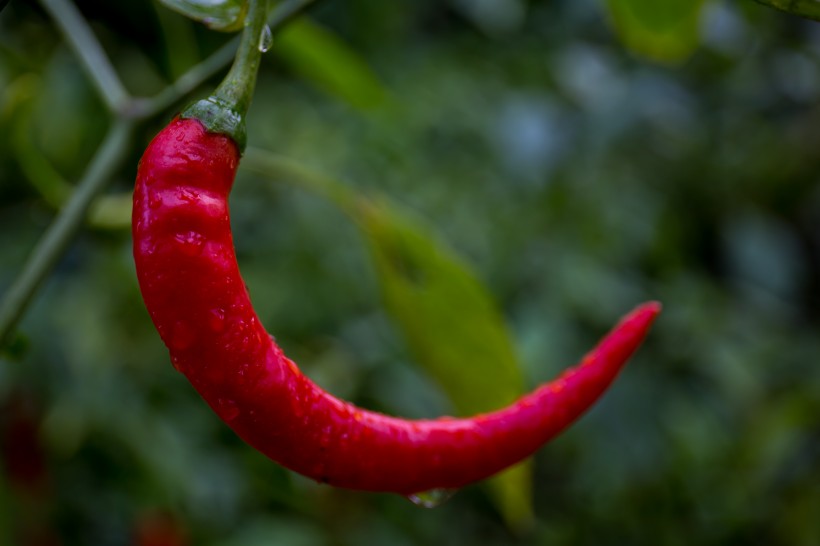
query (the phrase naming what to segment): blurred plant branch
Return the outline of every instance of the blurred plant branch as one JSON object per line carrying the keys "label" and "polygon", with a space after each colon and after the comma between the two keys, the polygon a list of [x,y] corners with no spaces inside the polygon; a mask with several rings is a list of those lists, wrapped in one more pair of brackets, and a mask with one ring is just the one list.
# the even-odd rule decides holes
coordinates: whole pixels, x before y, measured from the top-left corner
{"label": "blurred plant branch", "polygon": [[806,18],[814,20],[820,21],[820,1],[816,0],[754,0],[759,4],[774,8],[781,11]]}
{"label": "blurred plant branch", "polygon": [[8,334],[20,318],[37,289],[60,257],[82,222],[94,197],[100,193],[127,152],[127,147],[133,132],[133,121],[119,120],[112,126],[73,193],[38,242],[18,276],[7,292],[0,306],[0,346],[4,343]]}
{"label": "blurred plant branch", "polygon": [[74,4],[66,0],[40,0],[43,6],[58,26],[80,60],[84,68],[98,89],[109,110],[116,113],[120,111],[130,99],[129,95],[105,53],[101,45],[94,35],[90,27]]}
{"label": "blurred plant branch", "polygon": [[[175,103],[231,62],[239,40],[232,40],[203,61],[195,66],[153,98],[132,98],[125,88],[97,38],[75,5],[68,0],[41,0],[41,4],[53,19],[79,58],[85,70],[94,83],[115,120],[70,197],[39,240],[26,262],[0,302],[0,348],[9,340],[9,335],[19,321],[38,288],[62,255],[78,230],[94,200],[102,191],[126,155],[137,121],[144,120],[158,114]],[[277,32],[320,0],[284,0],[271,11],[268,24],[272,32]]]}
{"label": "blurred plant branch", "polygon": [[[158,94],[151,98],[135,99],[126,113],[131,117],[139,119],[150,117],[169,107],[189,93],[230,63],[239,44],[239,37],[235,37],[203,61],[194,66]],[[268,19],[268,25],[272,32],[277,32],[317,2],[319,0],[286,0],[273,8]]]}

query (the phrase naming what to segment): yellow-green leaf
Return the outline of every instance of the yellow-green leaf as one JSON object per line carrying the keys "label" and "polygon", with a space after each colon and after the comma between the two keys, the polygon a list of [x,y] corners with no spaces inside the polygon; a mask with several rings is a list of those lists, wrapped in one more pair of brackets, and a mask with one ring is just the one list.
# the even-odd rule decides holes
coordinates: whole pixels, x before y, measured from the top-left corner
{"label": "yellow-green leaf", "polygon": [[369,108],[381,104],[387,96],[386,90],[378,78],[363,59],[342,40],[327,29],[307,19],[303,18],[292,23],[276,36],[274,49],[291,69],[319,88],[332,95],[342,99],[357,108]]}
{"label": "yellow-green leaf", "polygon": [[700,16],[705,0],[607,0],[614,26],[625,45],[638,54],[654,60],[669,62],[681,61],[690,55],[698,45]]}
{"label": "yellow-green leaf", "polygon": [[[367,242],[376,267],[386,308],[401,330],[415,359],[441,386],[460,414],[469,415],[499,408],[510,403],[521,394],[523,382],[515,351],[501,315],[484,286],[472,273],[469,267],[435,237],[422,222],[400,212],[383,201],[377,202],[362,200],[358,208],[357,219]],[[495,477],[490,482],[495,500],[508,522],[517,527],[525,526],[531,520],[531,465],[524,463]]]}

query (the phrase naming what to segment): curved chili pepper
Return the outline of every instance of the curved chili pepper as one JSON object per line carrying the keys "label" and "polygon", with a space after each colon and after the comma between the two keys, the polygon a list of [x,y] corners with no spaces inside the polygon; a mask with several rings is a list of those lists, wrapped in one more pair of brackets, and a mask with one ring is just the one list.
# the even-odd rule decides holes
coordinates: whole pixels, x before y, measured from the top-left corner
{"label": "curved chili pepper", "polygon": [[321,482],[352,489],[394,492],[407,495],[437,488],[457,488],[489,476],[529,456],[577,418],[597,400],[641,342],[660,309],[659,303],[647,303],[633,311],[584,358],[581,364],[501,410],[468,418],[442,418],[431,420],[404,420],[361,409],[328,394],[308,379],[274,342],[257,318],[237,265],[229,219],[228,198],[240,157],[237,145],[227,136],[208,132],[197,119],[175,119],[151,141],[140,163],[136,183],[133,218],[134,252],[138,277],[145,303],[177,369],[184,374],[216,413],[244,440],[280,464]]}

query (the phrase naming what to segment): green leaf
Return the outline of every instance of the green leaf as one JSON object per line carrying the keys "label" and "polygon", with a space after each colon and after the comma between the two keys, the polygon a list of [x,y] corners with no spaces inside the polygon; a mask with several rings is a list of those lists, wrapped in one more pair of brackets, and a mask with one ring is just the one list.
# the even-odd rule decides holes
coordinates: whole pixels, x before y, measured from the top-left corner
{"label": "green leaf", "polygon": [[501,317],[483,286],[460,260],[441,244],[421,222],[399,212],[385,202],[362,200],[358,209],[358,219],[375,263],[385,302],[391,315],[401,327],[418,362],[438,380],[460,412],[475,413],[504,406],[514,400],[522,391],[522,380],[513,348]]}
{"label": "green leaf", "polygon": [[247,0],[158,0],[167,7],[184,15],[189,18],[202,23],[214,30],[229,32],[234,32],[243,28],[245,16],[247,11]]}
{"label": "green leaf", "polygon": [[698,31],[700,16],[705,0],[607,0],[615,27],[624,44],[636,53],[651,59],[666,62],[675,62],[683,60],[695,50],[699,41]]}
{"label": "green leaf", "polygon": [[[398,211],[386,203],[361,200],[357,210],[357,220],[365,236],[375,264],[386,308],[402,332],[416,360],[441,386],[460,414],[469,415],[497,409],[510,403],[522,393],[523,381],[514,348],[500,313],[485,288],[460,259],[440,242],[422,222]],[[524,527],[531,519],[531,465],[526,462],[504,472],[490,481],[495,500],[508,522],[517,527]]]}
{"label": "green leaf", "polygon": [[336,35],[309,20],[303,18],[290,24],[275,39],[274,49],[291,69],[322,90],[343,100],[355,107],[365,109],[382,104],[387,96],[386,90],[375,74],[361,57]]}

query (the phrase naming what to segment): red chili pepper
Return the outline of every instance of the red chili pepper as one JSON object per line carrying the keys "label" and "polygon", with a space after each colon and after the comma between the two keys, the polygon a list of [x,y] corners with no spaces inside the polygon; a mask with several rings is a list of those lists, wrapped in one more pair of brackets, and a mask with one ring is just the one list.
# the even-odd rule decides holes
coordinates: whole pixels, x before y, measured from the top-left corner
{"label": "red chili pepper", "polygon": [[645,336],[661,305],[648,302],[632,312],[586,356],[580,365],[501,410],[464,419],[404,420],[361,409],[328,394],[308,379],[284,354],[265,330],[254,311],[235,259],[227,200],[240,158],[238,147],[228,136],[207,132],[197,119],[176,119],[151,142],[139,165],[134,197],[133,230],[137,273],[145,303],[177,369],[184,374],[216,413],[247,442],[280,464],[321,482],[354,489],[411,494],[437,488],[457,488],[489,476],[525,458],[575,420],[598,399]]}

